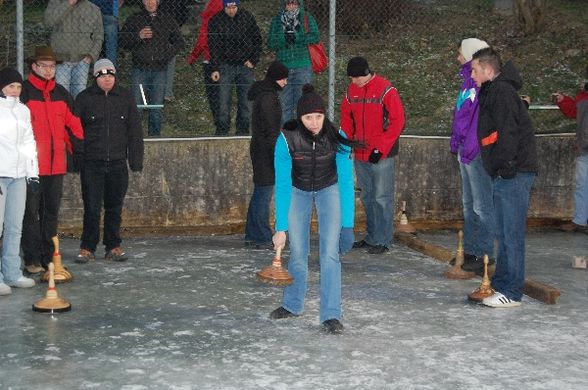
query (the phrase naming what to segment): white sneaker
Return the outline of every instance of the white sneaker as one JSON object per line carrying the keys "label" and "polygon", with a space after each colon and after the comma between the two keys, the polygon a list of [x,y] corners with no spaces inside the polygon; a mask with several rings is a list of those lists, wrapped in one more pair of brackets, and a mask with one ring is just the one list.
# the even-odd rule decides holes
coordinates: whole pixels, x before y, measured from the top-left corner
{"label": "white sneaker", "polygon": [[10,295],[12,292],[10,286],[4,283],[0,283],[0,296],[6,295]]}
{"label": "white sneaker", "polygon": [[10,286],[20,288],[29,288],[35,286],[35,282],[33,279],[22,276],[20,278],[13,282],[6,283]]}
{"label": "white sneaker", "polygon": [[521,302],[512,300],[503,295],[502,293],[497,292],[489,297],[483,299],[482,302],[484,305],[496,308],[501,308],[516,307],[521,306]]}

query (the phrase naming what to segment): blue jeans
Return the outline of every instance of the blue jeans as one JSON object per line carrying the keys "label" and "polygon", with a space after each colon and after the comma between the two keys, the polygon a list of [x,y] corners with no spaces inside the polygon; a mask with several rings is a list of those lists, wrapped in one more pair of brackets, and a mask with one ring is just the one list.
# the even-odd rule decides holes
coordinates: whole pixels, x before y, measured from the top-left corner
{"label": "blue jeans", "polygon": [[25,178],[12,178],[2,177],[0,180],[0,187],[3,193],[0,197],[0,236],[3,230],[3,240],[0,273],[0,283],[14,282],[23,276],[21,269],[20,247],[23,219],[26,201],[27,186]]}
{"label": "blue jeans", "polygon": [[118,36],[119,24],[118,17],[110,15],[102,15],[103,20],[104,32],[104,53],[105,57],[112,61],[115,67],[117,67],[118,40]]}
{"label": "blue jeans", "polygon": [[341,216],[338,184],[331,186],[316,192],[308,192],[293,188],[288,220],[289,230],[290,258],[288,262],[288,270],[294,279],[293,284],[285,288],[283,299],[283,307],[294,314],[301,314],[303,310],[308,276],[308,260],[310,249],[310,229],[313,204],[316,206],[319,234],[320,280],[320,323],[330,319],[341,319],[341,264],[339,258],[339,236],[341,229]]}
{"label": "blue jeans", "polygon": [[576,169],[575,178],[576,182],[575,199],[575,211],[573,219],[573,222],[579,225],[586,226],[588,219],[588,155],[581,155],[576,158]]}
{"label": "blue jeans", "polygon": [[245,232],[245,240],[254,242],[258,244],[272,243],[272,230],[269,223],[270,204],[273,193],[274,187],[273,185],[267,186],[262,186],[254,185],[254,190],[249,204]]}
{"label": "blue jeans", "polygon": [[[132,70],[132,85],[136,103],[140,105],[144,105],[139,85],[142,83],[146,99],[148,105],[162,105],[164,101],[164,96],[166,85],[166,69],[160,70],[145,70],[134,68]],[[149,111],[149,117],[148,136],[159,136],[161,133],[161,127],[163,116],[162,109],[158,108],[151,108]]]}
{"label": "blue jeans", "polygon": [[462,197],[464,221],[464,252],[480,257],[486,254],[490,257],[494,257],[495,221],[493,200],[492,197],[492,180],[484,168],[480,154],[475,159],[468,164],[459,163],[462,182]]}
{"label": "blue jeans", "polygon": [[355,160],[354,163],[358,184],[361,190],[360,194],[360,198],[366,213],[367,235],[364,239],[368,244],[385,246],[389,248],[392,244],[393,232],[394,194],[395,180],[395,167],[394,158],[386,158],[381,160],[376,164]]}
{"label": "blue jeans", "polygon": [[525,241],[526,221],[531,188],[536,175],[532,173],[524,173],[518,172],[514,178],[506,180],[499,177],[493,180],[493,192],[498,243],[498,254],[496,264],[496,272],[492,280],[492,288],[513,300],[520,301],[522,297],[525,277]]}
{"label": "blue jeans", "polygon": [[298,101],[302,94],[302,89],[304,85],[313,81],[313,74],[311,66],[306,68],[301,68],[289,69],[288,82],[280,94],[280,98],[282,106],[282,124],[289,120],[296,118],[296,110]]}
{"label": "blue jeans", "polygon": [[219,68],[220,74],[219,99],[219,115],[218,119],[219,125],[215,135],[223,136],[228,134],[230,128],[231,120],[230,116],[233,85],[235,84],[237,95],[236,135],[249,135],[249,126],[251,111],[251,103],[247,97],[247,93],[254,80],[254,76],[253,69],[250,69],[243,65],[234,65],[221,63]]}
{"label": "blue jeans", "polygon": [[70,62],[66,62],[56,65],[56,74],[55,78],[57,83],[60,84],[68,90],[74,99],[75,99],[78,94],[86,88],[89,69],[89,64],[82,60],[76,63]]}
{"label": "blue jeans", "polygon": [[173,90],[175,73],[176,65],[176,56],[174,55],[168,63],[166,70],[166,87],[164,97],[165,99],[172,100],[174,99],[174,94]]}

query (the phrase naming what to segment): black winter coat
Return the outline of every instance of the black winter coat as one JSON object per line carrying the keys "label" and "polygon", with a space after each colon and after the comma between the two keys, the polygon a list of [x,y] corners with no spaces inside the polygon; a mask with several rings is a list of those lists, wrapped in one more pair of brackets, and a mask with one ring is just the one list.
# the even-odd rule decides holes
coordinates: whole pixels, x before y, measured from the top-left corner
{"label": "black winter coat", "polygon": [[477,133],[481,148],[481,153],[484,166],[488,174],[492,177],[500,176],[507,179],[515,176],[516,172],[536,172],[538,167],[535,134],[527,109],[525,105],[517,92],[522,86],[522,79],[512,63],[508,62],[503,67],[502,71],[495,79],[482,84],[479,95],[479,104],[480,108]]}
{"label": "black winter coat", "polygon": [[262,80],[254,83],[248,92],[248,100],[253,101],[251,118],[252,126],[252,135],[250,145],[250,153],[253,169],[253,181],[256,185],[267,186],[275,184],[274,160],[274,151],[276,140],[280,133],[282,108],[280,102],[278,93],[281,89],[277,83],[271,80]]}
{"label": "black winter coat", "polygon": [[114,88],[107,94],[95,84],[78,94],[75,103],[75,113],[80,118],[84,131],[84,160],[94,160],[109,161],[127,159],[132,171],[141,171],[143,166],[143,156],[144,152],[143,133],[135,101],[131,93],[126,89],[115,84]]}

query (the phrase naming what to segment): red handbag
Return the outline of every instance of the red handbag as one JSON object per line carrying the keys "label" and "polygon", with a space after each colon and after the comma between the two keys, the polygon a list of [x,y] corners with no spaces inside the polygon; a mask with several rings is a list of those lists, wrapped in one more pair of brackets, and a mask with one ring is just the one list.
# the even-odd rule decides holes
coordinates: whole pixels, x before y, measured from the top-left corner
{"label": "red handbag", "polygon": [[[323,44],[324,43],[320,42],[315,44],[309,44],[308,46],[309,54],[312,66],[313,73],[321,73],[327,69],[328,65],[328,58]],[[305,22],[305,31],[307,34],[309,30],[308,25],[308,17],[305,13],[304,24]]]}

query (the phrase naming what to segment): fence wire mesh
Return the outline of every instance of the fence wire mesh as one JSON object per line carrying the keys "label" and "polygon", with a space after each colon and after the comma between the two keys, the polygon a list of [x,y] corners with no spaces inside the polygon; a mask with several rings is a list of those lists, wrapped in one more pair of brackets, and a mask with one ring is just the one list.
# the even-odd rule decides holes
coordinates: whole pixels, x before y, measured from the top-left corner
{"label": "fence wire mesh", "polygon": [[[334,89],[335,122],[337,122],[339,104],[349,82],[346,73],[346,63],[351,57],[360,55],[368,59],[371,69],[389,79],[399,90],[407,116],[406,134],[449,135],[456,93],[460,84],[457,48],[462,38],[477,37],[486,40],[500,51],[505,59],[512,59],[521,71],[525,84],[521,93],[532,96],[536,104],[549,104],[549,93],[560,90],[574,95],[582,79],[588,51],[588,14],[585,0],[554,0],[547,3],[545,28],[535,35],[524,35],[514,15],[504,15],[494,11],[499,0],[336,0],[334,85],[329,85],[328,71],[313,75],[313,83],[326,100],[330,86]],[[211,87],[210,78],[202,64],[205,57],[200,55],[189,65],[188,60],[197,43],[202,23],[208,13],[224,12],[221,0],[24,0],[24,57],[32,56],[36,46],[51,45],[61,59],[76,64],[87,56],[102,58],[108,53],[110,40],[117,35],[118,47],[111,56],[117,66],[117,81],[132,90],[137,67],[157,70],[154,91],[145,91],[147,104],[164,103],[161,136],[179,137],[212,136],[219,130],[207,98],[207,85]],[[261,38],[253,72],[255,80],[263,79],[266,68],[276,57],[276,50],[269,47],[272,41],[287,39],[287,23],[280,16],[285,7],[285,0],[241,0],[237,10],[247,10],[253,17]],[[16,66],[17,50],[15,29],[17,0],[0,0],[0,65]],[[215,32],[210,30],[207,37],[217,41],[216,46],[229,45],[230,55],[249,50],[257,44],[250,30],[225,30],[233,27],[216,22]],[[321,40],[329,50],[330,0],[300,0],[301,5],[316,23]],[[574,123],[553,111],[532,113],[538,132],[574,132]],[[154,36],[140,38],[141,31],[149,24],[136,16],[150,7],[149,3],[155,3],[158,15],[169,15],[152,26]],[[244,127],[246,118],[237,118],[238,88],[232,88],[230,136]],[[69,86],[72,94],[92,83],[92,65],[81,69],[79,89]],[[234,82],[245,94],[250,82],[236,74]],[[144,50],[134,50],[140,42],[149,39],[159,42]],[[297,39],[303,39],[300,30],[306,30],[303,20],[299,20]],[[68,13],[82,6],[87,10],[68,18]],[[137,92],[137,104],[143,104],[143,96]],[[148,115],[144,115],[146,136],[148,131]],[[217,85],[225,83],[227,77],[221,77]],[[277,28],[271,28],[277,17]],[[298,55],[290,63],[297,64]],[[30,70],[25,63],[25,74]]]}

